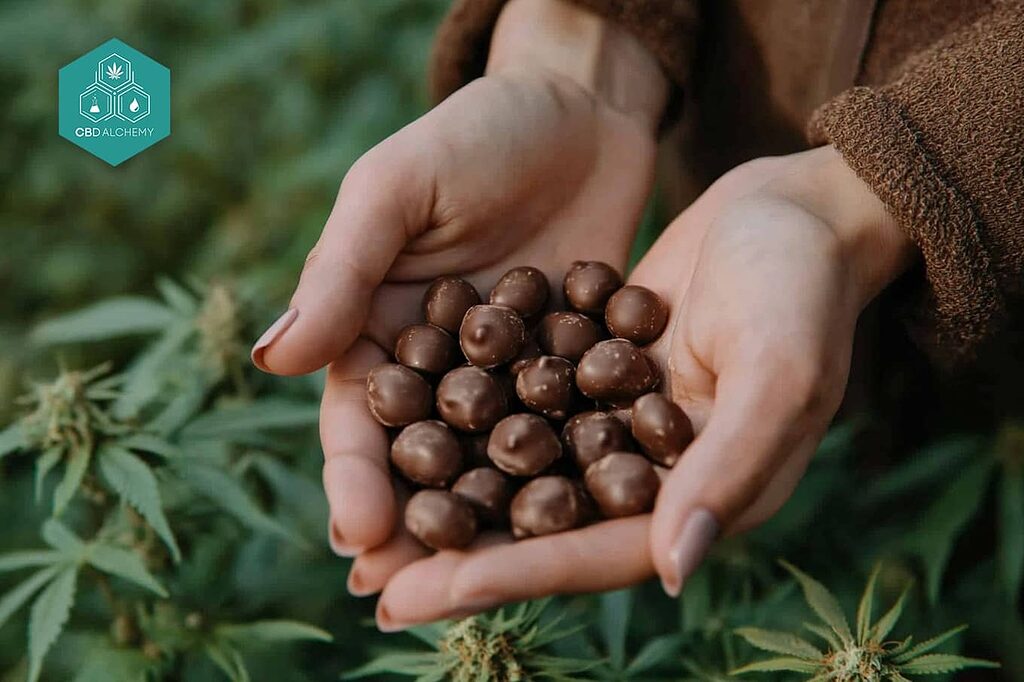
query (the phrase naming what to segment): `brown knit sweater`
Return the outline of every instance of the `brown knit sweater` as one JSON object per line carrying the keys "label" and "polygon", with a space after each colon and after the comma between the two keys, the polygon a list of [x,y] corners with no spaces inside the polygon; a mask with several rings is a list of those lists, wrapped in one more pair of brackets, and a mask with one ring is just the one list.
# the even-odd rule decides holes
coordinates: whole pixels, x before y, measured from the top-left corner
{"label": "brown knit sweater", "polygon": [[[708,0],[572,0],[626,26],[646,44],[685,97],[682,122],[668,138],[667,188],[678,209],[729,168],[757,156],[795,152],[809,145],[832,143],[883,201],[922,252],[927,286],[922,288],[931,341],[947,353],[962,356],[997,329],[1008,307],[1024,293],[1024,0]],[[431,70],[433,92],[439,100],[484,71],[491,30],[505,0],[456,0],[439,31]]]}

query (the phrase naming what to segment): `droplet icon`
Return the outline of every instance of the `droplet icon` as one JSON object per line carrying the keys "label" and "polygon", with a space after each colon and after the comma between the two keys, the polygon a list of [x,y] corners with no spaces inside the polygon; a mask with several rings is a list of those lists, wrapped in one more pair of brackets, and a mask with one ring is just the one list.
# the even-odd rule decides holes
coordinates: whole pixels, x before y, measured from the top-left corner
{"label": "droplet icon", "polygon": [[129,110],[133,113],[137,112],[141,108],[137,98],[133,98],[133,99],[129,105]]}

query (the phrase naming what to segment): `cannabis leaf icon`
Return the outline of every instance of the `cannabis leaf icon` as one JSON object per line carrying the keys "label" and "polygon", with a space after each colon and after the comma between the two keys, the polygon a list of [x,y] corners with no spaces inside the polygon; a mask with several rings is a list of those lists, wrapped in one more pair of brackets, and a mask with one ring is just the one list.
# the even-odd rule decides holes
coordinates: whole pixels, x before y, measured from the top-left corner
{"label": "cannabis leaf icon", "polygon": [[107,67],[106,72],[107,77],[113,80],[119,80],[123,74],[123,70],[120,65],[115,63]]}

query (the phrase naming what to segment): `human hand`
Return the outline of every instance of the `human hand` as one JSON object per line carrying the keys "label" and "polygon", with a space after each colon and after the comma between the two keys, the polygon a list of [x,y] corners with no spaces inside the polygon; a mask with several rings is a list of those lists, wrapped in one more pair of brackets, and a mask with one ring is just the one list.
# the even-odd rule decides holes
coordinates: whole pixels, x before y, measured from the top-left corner
{"label": "human hand", "polygon": [[574,259],[594,259],[623,267],[653,178],[656,127],[668,88],[656,62],[629,35],[585,11],[551,0],[514,0],[508,4],[495,33],[487,74],[364,155],[345,177],[324,231],[308,258],[288,312],[255,344],[252,361],[266,371],[287,375],[306,373],[330,364],[321,409],[321,438],[325,455],[324,484],[331,510],[331,542],[338,554],[360,555],[349,579],[354,593],[377,591],[395,570],[425,553],[399,526],[399,503],[387,468],[388,434],[370,417],[365,398],[365,374],[385,359],[400,328],[421,318],[420,301],[428,282],[442,274],[460,273],[484,292],[509,268],[527,263],[559,278]]}
{"label": "human hand", "polygon": [[476,612],[503,603],[558,593],[616,589],[659,573],[667,592],[675,596],[717,535],[744,531],[768,519],[790,495],[838,406],[845,387],[856,318],[867,302],[907,265],[914,251],[878,200],[831,148],[747,163],[722,178],[671,224],[629,280],[651,288],[673,305],[667,332],[649,351],[666,369],[666,388],[694,422],[698,435],[664,482],[653,515],[608,521],[570,532],[511,543],[497,535],[485,537],[467,551],[443,551],[403,568],[390,578],[378,604],[378,623],[384,630]]}

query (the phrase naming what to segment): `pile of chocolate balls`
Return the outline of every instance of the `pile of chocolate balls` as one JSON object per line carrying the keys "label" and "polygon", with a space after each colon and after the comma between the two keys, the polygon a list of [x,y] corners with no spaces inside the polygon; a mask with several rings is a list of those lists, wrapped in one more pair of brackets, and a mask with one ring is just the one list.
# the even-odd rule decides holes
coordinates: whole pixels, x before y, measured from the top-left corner
{"label": "pile of chocolate balls", "polygon": [[517,539],[566,531],[594,521],[646,513],[652,509],[664,468],[672,466],[693,437],[692,426],[682,410],[658,391],[659,371],[640,348],[659,337],[667,324],[668,308],[656,294],[641,286],[625,286],[616,269],[601,262],[575,262],[563,280],[564,297],[570,310],[550,311],[550,285],[543,272],[533,267],[516,267],[505,274],[493,288],[485,304],[472,284],[454,275],[434,280],[422,300],[426,322],[402,329],[394,349],[395,363],[380,364],[367,377],[367,400],[374,418],[394,432],[390,453],[391,466],[417,490],[408,501],[404,518],[407,529],[424,544],[437,550],[469,545],[482,527],[509,528]]}

